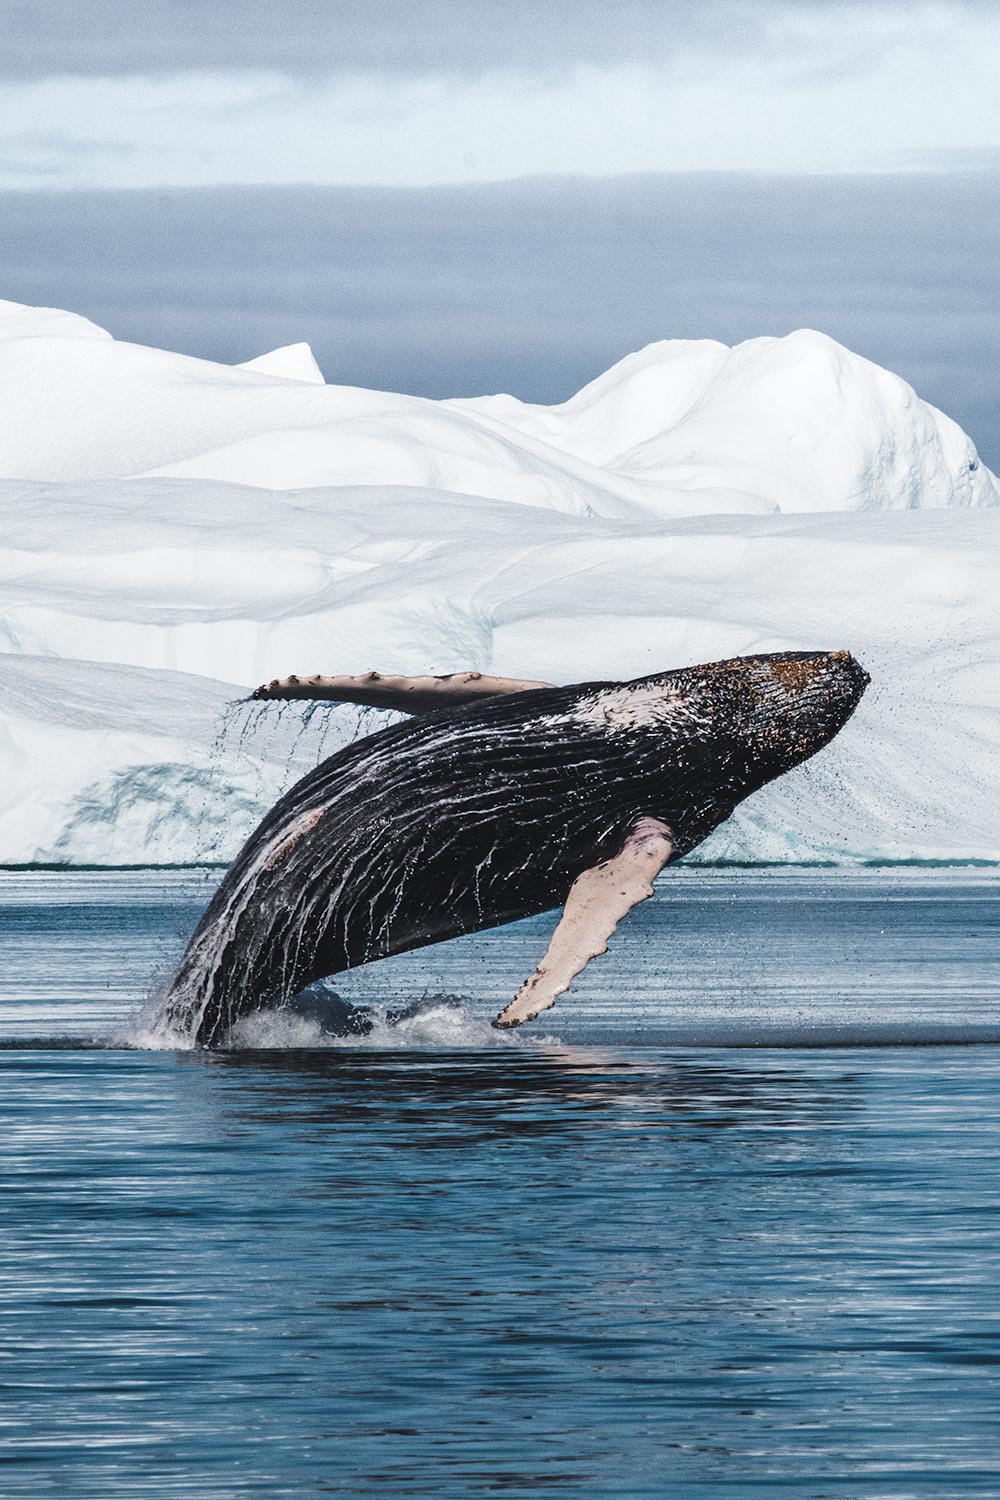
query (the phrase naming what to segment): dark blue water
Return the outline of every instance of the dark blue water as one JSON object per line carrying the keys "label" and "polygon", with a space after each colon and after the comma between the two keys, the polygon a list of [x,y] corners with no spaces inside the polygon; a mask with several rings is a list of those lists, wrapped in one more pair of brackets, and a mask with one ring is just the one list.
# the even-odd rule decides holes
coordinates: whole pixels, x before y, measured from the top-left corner
{"label": "dark blue water", "polygon": [[532,1033],[500,1036],[485,1023],[538,958],[548,924],[533,923],[372,968],[343,988],[377,1005],[447,989],[465,1001],[339,1045],[305,1018],[261,1024],[249,1038],[282,1046],[211,1054],[141,1051],[121,1044],[143,1033],[129,1017],[198,914],[207,890],[194,876],[0,877],[0,1172],[0,1493],[5,1497],[513,1497],[860,1497],[870,1500],[1000,1495],[1000,879],[971,871],[786,874],[676,871],[623,928],[611,951]]}

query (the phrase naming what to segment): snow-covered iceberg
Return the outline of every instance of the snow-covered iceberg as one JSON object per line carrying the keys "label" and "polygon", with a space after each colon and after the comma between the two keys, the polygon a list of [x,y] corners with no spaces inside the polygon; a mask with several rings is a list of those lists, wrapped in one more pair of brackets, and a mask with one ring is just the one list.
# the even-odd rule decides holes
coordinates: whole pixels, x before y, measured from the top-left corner
{"label": "snow-covered iceberg", "polygon": [[1000,859],[1000,489],[963,432],[896,377],[813,332],[738,345],[668,340],[625,359],[560,407],[529,406],[505,395],[443,402],[325,385],[306,345],[291,346],[234,368],[121,343],[73,314],[0,303],[0,817],[0,862],[172,863],[227,857],[281,784],[358,728],[355,714],[337,709],[236,710],[220,738],[225,705],[262,679],[293,672],[485,669],[558,681],[620,677],[746,651],[847,646],[865,662],[874,680],[859,714],[828,753],[757,797],[701,851],[706,859]]}

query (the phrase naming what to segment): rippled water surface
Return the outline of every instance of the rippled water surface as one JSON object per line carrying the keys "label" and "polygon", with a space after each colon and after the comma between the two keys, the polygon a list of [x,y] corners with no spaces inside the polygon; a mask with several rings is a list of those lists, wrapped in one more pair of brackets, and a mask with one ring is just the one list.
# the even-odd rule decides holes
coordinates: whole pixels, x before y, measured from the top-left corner
{"label": "rippled water surface", "polygon": [[551,921],[528,923],[358,971],[340,993],[378,1007],[448,991],[463,1001],[340,1043],[311,1015],[254,1022],[242,1038],[257,1046],[209,1054],[138,1050],[136,1010],[179,949],[211,889],[203,876],[0,875],[0,1389],[0,1492],[5,1497],[521,1497],[947,1497],[1000,1495],[1000,879],[977,871],[752,872],[675,870],[622,928],[610,952],[535,1028],[508,1037],[487,1025],[540,955]]}

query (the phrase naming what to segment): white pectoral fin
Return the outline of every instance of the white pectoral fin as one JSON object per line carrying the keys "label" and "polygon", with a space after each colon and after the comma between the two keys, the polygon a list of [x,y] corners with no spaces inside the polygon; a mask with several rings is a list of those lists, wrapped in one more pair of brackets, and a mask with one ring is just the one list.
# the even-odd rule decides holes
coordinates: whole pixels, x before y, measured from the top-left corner
{"label": "white pectoral fin", "polygon": [[291,677],[260,685],[250,696],[256,700],[314,699],[348,703],[415,714],[430,712],[485,698],[534,690],[551,686],[541,681],[502,678],[472,671],[441,676],[428,675],[412,677],[371,672],[358,675]]}
{"label": "white pectoral fin", "polygon": [[670,830],[656,818],[646,817],[637,821],[618,854],[581,874],[573,883],[560,920],[545,955],[534,974],[524,983],[514,1000],[499,1015],[493,1025],[503,1028],[513,1027],[530,1020],[553,1005],[557,996],[567,990],[575,977],[583,971],[590,959],[604,953],[618,923],[633,906],[653,895],[653,881],[670,857],[672,846]]}

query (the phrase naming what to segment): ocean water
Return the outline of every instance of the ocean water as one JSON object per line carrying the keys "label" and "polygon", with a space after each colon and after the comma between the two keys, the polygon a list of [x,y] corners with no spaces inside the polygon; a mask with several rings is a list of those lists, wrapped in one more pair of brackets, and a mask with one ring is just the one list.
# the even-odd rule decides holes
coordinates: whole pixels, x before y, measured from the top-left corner
{"label": "ocean water", "polygon": [[208,899],[210,875],[0,875],[0,1488],[6,1497],[436,1497],[793,1497],[797,1500],[938,1500],[1000,1492],[1000,875],[977,870],[777,871],[674,870],[555,1011],[513,1036],[487,1025],[540,955],[552,921],[531,922],[375,966],[337,985],[343,995],[380,1009],[424,996],[416,1017],[338,1042],[312,1013],[254,1021],[231,1051],[153,1051],[140,1010]]}

